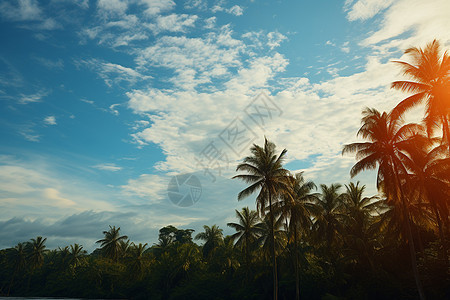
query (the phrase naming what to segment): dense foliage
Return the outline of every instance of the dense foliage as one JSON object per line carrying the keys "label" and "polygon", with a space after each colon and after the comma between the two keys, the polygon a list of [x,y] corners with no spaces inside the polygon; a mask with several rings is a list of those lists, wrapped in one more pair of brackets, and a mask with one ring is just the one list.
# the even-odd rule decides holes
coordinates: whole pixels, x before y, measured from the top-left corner
{"label": "dense foliage", "polygon": [[[120,227],[110,226],[98,242],[99,248],[89,255],[77,244],[55,250],[47,250],[44,237],[37,237],[12,248],[0,250],[0,295],[102,298],[196,299],[450,299],[449,237],[450,233],[450,149],[449,145],[450,89],[450,58],[446,53],[440,55],[439,42],[433,41],[424,49],[412,48],[405,51],[413,57],[413,63],[400,62],[410,80],[393,82],[393,87],[413,93],[390,112],[380,112],[372,108],[363,110],[362,126],[357,134],[365,141],[344,146],[343,153],[356,153],[357,162],[350,171],[352,176],[368,169],[376,169],[379,195],[365,198],[365,187],[359,183],[319,185],[305,179],[302,173],[293,174],[282,166],[286,150],[278,153],[275,145],[266,139],[263,146],[253,145],[250,155],[238,165],[236,178],[246,182],[249,186],[238,194],[239,200],[256,192],[256,211],[246,207],[236,213],[236,221],[226,224],[237,232],[224,238],[222,229],[216,225],[204,226],[204,231],[195,235],[195,239],[202,242],[201,246],[193,242],[193,229],[180,229],[170,225],[160,229],[158,242],[149,248],[147,244],[136,244],[120,233]],[[406,111],[421,102],[426,106],[423,124],[406,124],[402,118]]]}

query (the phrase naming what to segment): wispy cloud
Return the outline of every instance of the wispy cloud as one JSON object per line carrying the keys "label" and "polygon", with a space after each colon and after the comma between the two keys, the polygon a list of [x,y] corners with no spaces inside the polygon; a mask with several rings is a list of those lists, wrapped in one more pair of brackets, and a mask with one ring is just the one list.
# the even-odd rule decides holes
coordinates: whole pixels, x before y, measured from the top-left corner
{"label": "wispy cloud", "polygon": [[74,61],[76,65],[84,66],[97,72],[100,78],[104,80],[105,84],[111,88],[113,84],[118,85],[125,82],[132,85],[138,81],[145,80],[152,78],[152,77],[148,75],[144,75],[134,69],[117,64],[107,62],[97,59],[92,58],[92,59]]}
{"label": "wispy cloud", "polygon": [[114,172],[122,170],[122,167],[116,165],[112,163],[105,163],[103,164],[99,164],[92,167],[94,168],[105,171],[109,171]]}
{"label": "wispy cloud", "polygon": [[366,20],[371,18],[381,11],[389,7],[394,1],[392,0],[359,0],[350,8],[348,12],[347,17],[350,21],[361,20]]}
{"label": "wispy cloud", "polygon": [[50,94],[50,92],[45,90],[42,90],[33,94],[27,94],[29,95],[24,94],[20,94],[19,98],[17,102],[20,104],[27,104],[36,102],[40,102],[42,99]]}
{"label": "wispy cloud", "polygon": [[55,116],[48,116],[44,118],[44,123],[47,125],[57,125]]}

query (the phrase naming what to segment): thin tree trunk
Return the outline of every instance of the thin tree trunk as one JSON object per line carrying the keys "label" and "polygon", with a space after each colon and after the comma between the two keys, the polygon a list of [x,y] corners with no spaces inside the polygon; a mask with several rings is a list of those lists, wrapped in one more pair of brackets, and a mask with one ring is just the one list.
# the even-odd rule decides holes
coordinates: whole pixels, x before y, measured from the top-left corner
{"label": "thin tree trunk", "polygon": [[425,300],[426,299],[424,293],[417,266],[417,261],[415,248],[413,239],[412,234],[410,221],[409,214],[409,210],[405,200],[402,186],[399,178],[399,174],[397,164],[393,161],[394,170],[395,174],[395,178],[397,182],[400,194],[400,196],[403,208],[403,213],[407,228],[408,245],[409,247],[413,272],[420,299]]}
{"label": "thin tree trunk", "polygon": [[270,187],[269,187],[268,191],[269,201],[270,219],[270,223],[271,229],[270,227],[271,235],[271,252],[272,256],[273,272],[273,298],[274,300],[278,300],[277,276],[277,268],[275,251],[274,234],[274,217],[272,211],[272,200]]}
{"label": "thin tree trunk", "polygon": [[448,267],[448,259],[446,243],[442,227],[442,224],[440,216],[438,211],[435,205],[433,204],[432,203],[432,207],[435,214],[438,225],[439,236],[441,241],[442,248],[442,252],[443,258],[447,267]]}
{"label": "thin tree trunk", "polygon": [[300,299],[299,288],[299,269],[298,271],[299,264],[298,255],[297,236],[297,229],[294,223],[294,242],[295,260],[295,267],[296,285],[296,300],[298,300]]}

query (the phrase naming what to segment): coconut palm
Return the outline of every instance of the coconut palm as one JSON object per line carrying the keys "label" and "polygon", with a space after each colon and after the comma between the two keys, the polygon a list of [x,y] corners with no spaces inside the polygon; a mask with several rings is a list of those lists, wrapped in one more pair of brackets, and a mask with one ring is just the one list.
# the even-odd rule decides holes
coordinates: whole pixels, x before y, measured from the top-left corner
{"label": "coconut palm", "polygon": [[413,163],[409,167],[411,172],[408,176],[408,184],[411,196],[418,199],[419,205],[423,201],[430,206],[435,218],[437,225],[442,247],[442,258],[448,261],[445,237],[442,221],[448,224],[449,210],[448,204],[450,200],[450,158],[446,157],[446,151],[445,147],[439,146],[429,151],[430,147],[432,141],[422,136],[415,136],[415,145],[422,145],[422,147],[410,147],[406,149]]}
{"label": "coconut palm", "polygon": [[401,101],[394,110],[394,113],[401,115],[410,109],[425,101],[426,110],[424,119],[429,137],[440,124],[443,132],[443,141],[449,146],[450,136],[449,126],[450,102],[450,56],[448,52],[441,53],[440,43],[435,39],[423,49],[415,47],[406,50],[405,54],[409,55],[412,59],[411,63],[400,61],[395,61],[403,68],[403,73],[411,79],[411,81],[406,80],[402,81],[396,81],[391,84],[393,88],[408,92],[413,92],[414,94]]}
{"label": "coconut palm", "polygon": [[203,254],[205,258],[209,256],[213,251],[216,247],[223,244],[223,230],[221,229],[216,225],[214,225],[211,227],[204,225],[203,228],[204,228],[204,232],[202,232],[196,235],[195,239],[198,240],[202,240],[206,242],[203,246]]}
{"label": "coconut palm", "polygon": [[371,234],[373,216],[379,213],[380,211],[385,210],[384,203],[378,196],[368,197],[363,197],[366,186],[364,185],[360,186],[359,180],[356,184],[352,182],[344,187],[346,187],[346,193],[342,194],[343,204],[345,208],[346,215],[345,213],[347,243],[354,251],[356,255],[362,257],[367,260],[372,268],[373,270],[374,267],[371,253],[375,243],[377,242],[375,237]]}
{"label": "coconut palm", "polygon": [[248,273],[250,265],[250,248],[251,246],[257,238],[260,230],[256,225],[261,222],[257,212],[249,209],[248,207],[244,207],[241,211],[236,210],[236,216],[238,219],[238,223],[227,223],[227,227],[228,226],[236,230],[236,232],[231,237],[234,242],[235,242],[235,246],[244,250],[246,263],[246,272]]}
{"label": "coconut palm", "polygon": [[128,258],[127,257],[128,265],[129,267],[132,272],[133,276],[135,276],[140,279],[142,276],[145,264],[146,259],[144,253],[147,246],[147,243],[144,244],[140,243],[137,245],[133,243],[132,242],[130,249],[130,254]]}
{"label": "coconut palm", "polygon": [[103,239],[97,241],[96,243],[100,243],[101,250],[104,256],[111,259],[115,262],[117,262],[121,254],[122,250],[122,243],[120,242],[129,238],[126,236],[120,236],[120,227],[116,228],[115,226],[109,226],[111,230],[107,231],[103,231],[104,237]]}
{"label": "coconut palm", "polygon": [[40,236],[39,236],[35,239],[31,239],[31,242],[28,242],[27,246],[28,254],[28,261],[32,270],[33,269],[40,267],[43,263],[44,259],[44,255],[48,250],[44,248],[46,248],[45,243],[47,239]]}
{"label": "coconut palm", "polygon": [[70,245],[69,256],[68,254],[69,261],[69,265],[75,268],[79,266],[83,263],[85,255],[87,254],[87,250],[83,250],[83,246],[78,245],[80,244],[75,243],[74,245]]}
{"label": "coconut palm", "polygon": [[7,294],[7,296],[9,296],[12,285],[13,285],[14,279],[18,272],[19,272],[25,268],[27,261],[27,256],[25,246],[23,243],[20,243],[13,248],[9,249],[8,254],[8,260],[11,261],[14,270],[12,275]]}
{"label": "coconut palm", "polygon": [[351,176],[353,177],[363,170],[370,169],[375,169],[378,164],[377,181],[377,187],[385,193],[389,202],[398,208],[396,211],[401,211],[403,219],[401,222],[406,225],[407,236],[410,252],[413,271],[420,298],[424,299],[423,291],[418,272],[415,248],[411,230],[410,219],[409,206],[406,200],[406,195],[403,191],[404,187],[404,182],[407,172],[405,165],[411,164],[407,155],[405,155],[404,150],[407,145],[411,145],[411,137],[422,129],[418,124],[408,124],[404,125],[398,114],[387,113],[385,112],[381,113],[375,109],[366,108],[363,112],[362,125],[357,134],[369,142],[348,144],[344,146],[342,153],[356,152],[357,163],[352,168],[350,172]]}
{"label": "coconut palm", "polygon": [[321,193],[316,199],[315,204],[315,211],[313,228],[317,235],[315,236],[321,239],[324,238],[326,248],[328,253],[331,255],[332,251],[332,245],[337,243],[343,228],[342,223],[342,211],[343,205],[342,196],[339,192],[342,184],[332,184],[329,186],[322,184],[320,185]]}
{"label": "coconut palm", "polygon": [[[259,246],[263,256],[268,261],[270,261],[272,254],[272,249],[274,249],[277,256],[282,252],[285,247],[287,241],[286,236],[286,232],[284,229],[284,219],[281,217],[275,218],[274,222],[274,226],[272,226],[272,219],[267,214],[262,221],[256,226],[260,228],[260,234],[256,242]],[[272,230],[274,234],[274,239],[272,239]]]}
{"label": "coconut palm", "polygon": [[303,176],[303,171],[291,176],[290,181],[291,186],[286,194],[281,195],[279,202],[275,204],[274,211],[285,219],[288,235],[288,239],[293,241],[293,249],[295,261],[294,265],[296,280],[296,299],[298,300],[300,296],[299,291],[299,275],[298,271],[299,263],[299,254],[298,245],[299,235],[301,231],[308,232],[312,225],[311,218],[315,209],[314,201],[316,200],[318,194],[311,191],[317,188],[313,181],[306,181]]}
{"label": "coconut palm", "polygon": [[[287,150],[285,149],[277,156],[275,144],[265,139],[264,147],[254,144],[250,149],[251,155],[244,158],[243,162],[237,166],[236,171],[244,171],[248,174],[240,174],[233,177],[242,180],[250,185],[238,194],[238,200],[241,200],[254,193],[258,192],[256,199],[257,205],[257,209],[260,215],[265,215],[267,206],[269,210],[269,221],[274,224],[273,204],[278,198],[282,190],[289,190],[289,171],[282,166]],[[274,235],[274,226],[271,226],[271,248],[273,272],[274,300],[278,299],[277,278],[277,272]]]}

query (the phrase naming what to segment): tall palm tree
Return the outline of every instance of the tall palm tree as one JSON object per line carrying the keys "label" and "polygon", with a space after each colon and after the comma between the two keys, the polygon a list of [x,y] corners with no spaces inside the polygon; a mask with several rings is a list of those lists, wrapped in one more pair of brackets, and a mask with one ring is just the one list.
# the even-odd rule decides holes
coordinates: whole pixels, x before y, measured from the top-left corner
{"label": "tall palm tree", "polygon": [[448,52],[441,53],[440,43],[435,39],[423,49],[415,47],[407,49],[404,53],[409,55],[412,59],[412,63],[397,61],[395,62],[401,65],[404,74],[412,80],[396,81],[392,83],[392,88],[414,93],[414,94],[401,101],[394,110],[394,113],[401,115],[410,109],[425,101],[426,110],[424,119],[429,137],[440,123],[443,134],[443,142],[449,146],[450,138],[449,122],[450,112],[450,56]]}
{"label": "tall palm tree", "polygon": [[[269,261],[272,256],[272,249],[274,249],[276,254],[277,255],[281,253],[285,247],[287,241],[286,237],[286,233],[284,229],[284,219],[281,217],[275,218],[274,222],[274,226],[272,226],[272,222],[269,215],[266,215],[260,224],[256,224],[260,229],[260,233],[258,238],[256,242],[260,247],[260,251],[262,252],[262,256]],[[274,239],[272,239],[272,230],[274,234]]]}
{"label": "tall palm tree", "polygon": [[282,195],[279,202],[275,204],[275,212],[283,217],[286,222],[286,228],[288,232],[289,241],[293,240],[294,265],[296,280],[296,299],[300,299],[299,286],[299,252],[298,245],[299,235],[301,231],[305,232],[309,231],[312,225],[311,218],[315,209],[314,204],[318,194],[311,191],[317,188],[313,181],[306,181],[303,176],[303,172],[299,172],[294,175],[291,175],[290,182],[291,186],[287,193]]}
{"label": "tall palm tree", "polygon": [[244,250],[246,262],[246,268],[247,276],[249,271],[250,265],[250,248],[252,244],[257,239],[260,229],[256,225],[261,222],[257,212],[249,209],[248,207],[244,207],[241,211],[236,210],[236,216],[238,219],[238,223],[227,223],[227,227],[228,226],[236,230],[236,232],[231,237],[235,242],[235,246],[240,248]]}
{"label": "tall palm tree", "polygon": [[28,242],[27,247],[28,245],[28,261],[30,264],[31,269],[34,269],[41,266],[43,263],[44,259],[44,255],[48,250],[44,248],[46,248],[45,243],[47,239],[40,236],[39,236],[35,239],[31,239],[31,242]]}
{"label": "tall palm tree", "polygon": [[402,212],[403,218],[402,222],[406,224],[408,244],[410,251],[412,266],[414,275],[420,298],[425,299],[417,267],[416,253],[411,231],[409,205],[406,200],[402,179],[406,178],[407,171],[405,165],[409,163],[409,157],[403,152],[406,146],[411,144],[410,138],[422,129],[418,124],[408,124],[404,125],[398,114],[387,113],[385,112],[381,113],[375,109],[366,108],[363,112],[362,125],[357,134],[369,142],[348,144],[344,146],[342,153],[356,152],[356,157],[358,161],[352,168],[350,172],[351,176],[353,177],[363,170],[370,169],[375,169],[378,164],[377,183],[377,187],[384,192],[391,203],[399,208]]}
{"label": "tall palm tree", "polygon": [[83,250],[83,246],[78,245],[80,244],[75,243],[74,245],[70,245],[69,256],[68,255],[69,261],[69,265],[75,268],[79,266],[83,263],[84,259],[84,257],[87,253],[87,251],[85,250]]}
{"label": "tall palm tree", "polygon": [[12,285],[13,285],[14,279],[18,272],[19,272],[25,268],[27,261],[27,256],[25,247],[23,243],[20,243],[13,248],[12,247],[8,253],[8,260],[12,262],[13,266],[13,270],[14,270],[12,275],[7,294],[7,296],[9,296]]}
{"label": "tall palm tree", "polygon": [[[264,147],[254,144],[250,149],[251,155],[244,158],[243,162],[237,166],[236,171],[244,171],[248,174],[240,174],[233,177],[242,180],[250,185],[238,194],[238,200],[241,200],[254,193],[259,191],[256,199],[258,212],[263,216],[266,212],[267,205],[269,210],[269,221],[274,225],[273,204],[281,193],[281,191],[289,189],[289,171],[282,166],[287,151],[285,148],[278,156],[276,153],[276,145],[265,138]],[[273,271],[274,300],[278,300],[277,276],[277,272],[274,235],[274,226],[271,225],[271,248]]]}
{"label": "tall palm tree", "polygon": [[209,256],[217,246],[223,244],[223,230],[218,227],[215,223],[212,227],[210,227],[206,225],[203,226],[204,230],[204,232],[202,232],[196,235],[195,239],[198,240],[202,240],[206,242],[203,246],[203,254],[205,258]]}
{"label": "tall palm tree", "polygon": [[100,243],[100,247],[105,257],[112,259],[115,262],[117,262],[121,254],[122,250],[122,246],[121,242],[129,238],[126,236],[120,236],[120,227],[116,228],[115,226],[109,226],[111,230],[107,231],[103,231],[104,237],[103,239],[97,241],[96,243]]}
{"label": "tall palm tree", "polygon": [[143,273],[146,260],[145,258],[145,254],[144,253],[147,246],[147,243],[144,244],[140,243],[137,245],[133,243],[132,242],[130,249],[130,255],[127,259],[129,263],[130,270],[132,271],[133,276],[135,276],[140,279],[141,278]]}
{"label": "tall palm tree", "polygon": [[342,206],[343,208],[342,196],[339,192],[342,184],[332,184],[329,186],[322,184],[320,186],[321,190],[321,194],[316,198],[315,205],[316,203],[313,229],[318,233],[317,237],[324,237],[327,251],[331,256],[332,253],[332,245],[338,241],[339,235],[342,230]]}
{"label": "tall palm tree", "polygon": [[356,184],[352,182],[344,187],[346,187],[346,192],[342,196],[346,214],[345,217],[347,231],[346,232],[348,237],[347,242],[354,251],[357,256],[363,256],[374,270],[374,267],[371,254],[376,239],[370,234],[373,216],[385,208],[384,205],[384,201],[377,196],[369,197],[363,197],[366,186],[364,185],[360,186],[359,180]]}
{"label": "tall palm tree", "polygon": [[448,224],[449,210],[448,204],[450,200],[450,158],[446,156],[446,151],[445,147],[439,146],[430,150],[430,146],[433,142],[421,136],[415,136],[416,144],[422,147],[410,147],[406,149],[413,163],[409,167],[411,172],[408,176],[408,186],[414,198],[418,198],[419,203],[423,201],[429,205],[434,214],[437,225],[442,247],[442,256],[448,264],[447,250],[442,221]]}

